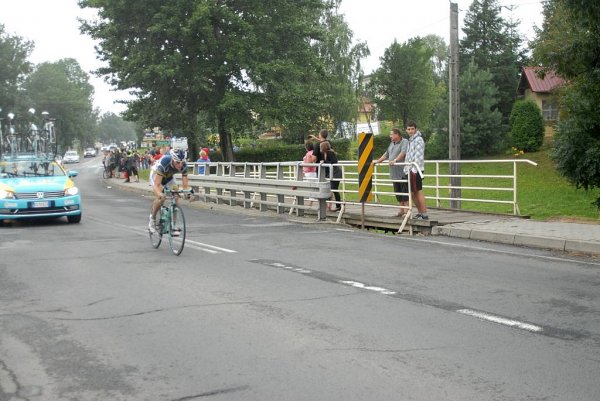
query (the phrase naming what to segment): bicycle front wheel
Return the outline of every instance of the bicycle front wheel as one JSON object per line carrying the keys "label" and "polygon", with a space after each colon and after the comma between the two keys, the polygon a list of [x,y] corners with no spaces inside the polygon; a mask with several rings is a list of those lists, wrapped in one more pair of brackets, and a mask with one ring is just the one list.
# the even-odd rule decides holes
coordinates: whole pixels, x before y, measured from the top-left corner
{"label": "bicycle front wheel", "polygon": [[169,231],[169,241],[172,252],[176,255],[180,255],[183,250],[185,242],[186,236],[186,231],[185,220],[184,216],[183,211],[178,205],[174,205],[172,209],[171,223],[171,227]]}
{"label": "bicycle front wheel", "polygon": [[108,179],[109,177],[109,173],[107,169],[105,167],[103,170],[103,179]]}
{"label": "bicycle front wheel", "polygon": [[156,230],[157,231],[153,232],[149,229],[149,236],[151,244],[153,248],[157,248],[160,246],[162,239],[162,235],[161,214],[162,210],[159,210],[156,215],[155,218],[155,224]]}

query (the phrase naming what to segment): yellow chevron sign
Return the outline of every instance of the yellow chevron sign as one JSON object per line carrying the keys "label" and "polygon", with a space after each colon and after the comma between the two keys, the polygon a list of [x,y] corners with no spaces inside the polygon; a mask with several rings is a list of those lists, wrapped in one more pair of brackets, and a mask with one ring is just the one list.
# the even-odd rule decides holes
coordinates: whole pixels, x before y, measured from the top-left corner
{"label": "yellow chevron sign", "polygon": [[372,162],[373,158],[373,151],[374,143],[373,134],[361,132],[358,136],[359,140],[358,156],[359,158],[358,162],[359,182],[359,197],[361,204],[371,200],[371,196],[373,168]]}

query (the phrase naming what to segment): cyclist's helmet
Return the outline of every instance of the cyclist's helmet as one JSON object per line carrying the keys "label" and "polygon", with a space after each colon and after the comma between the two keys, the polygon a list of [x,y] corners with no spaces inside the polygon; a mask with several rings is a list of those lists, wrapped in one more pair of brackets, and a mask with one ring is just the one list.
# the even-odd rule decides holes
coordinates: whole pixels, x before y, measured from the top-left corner
{"label": "cyclist's helmet", "polygon": [[171,153],[172,160],[176,162],[183,161],[185,161],[186,157],[185,155],[185,151],[181,149],[177,149],[179,150],[173,150]]}

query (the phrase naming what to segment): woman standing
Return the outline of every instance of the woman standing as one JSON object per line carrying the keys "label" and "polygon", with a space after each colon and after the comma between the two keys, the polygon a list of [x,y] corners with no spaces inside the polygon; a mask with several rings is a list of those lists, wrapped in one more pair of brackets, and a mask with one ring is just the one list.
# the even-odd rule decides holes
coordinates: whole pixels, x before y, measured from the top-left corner
{"label": "woman standing", "polygon": [[[325,176],[330,179],[331,188],[335,199],[335,207],[327,207],[331,211],[341,211],[341,197],[338,191],[340,180],[342,177],[342,172],[339,166],[337,166],[338,160],[336,153],[331,147],[329,141],[322,141],[320,144],[320,153],[322,157],[321,163],[333,165],[331,167],[325,169]],[[332,177],[330,177],[332,171],[333,173]]]}

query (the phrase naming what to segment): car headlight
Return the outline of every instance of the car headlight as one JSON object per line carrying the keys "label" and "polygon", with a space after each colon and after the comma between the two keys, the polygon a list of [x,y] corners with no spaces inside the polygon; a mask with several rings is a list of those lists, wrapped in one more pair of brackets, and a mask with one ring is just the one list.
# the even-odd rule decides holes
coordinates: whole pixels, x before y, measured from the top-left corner
{"label": "car headlight", "polygon": [[13,199],[14,197],[14,193],[3,189],[0,189],[0,199]]}
{"label": "car headlight", "polygon": [[70,196],[76,195],[80,192],[79,191],[77,187],[70,187],[65,190],[65,195]]}

